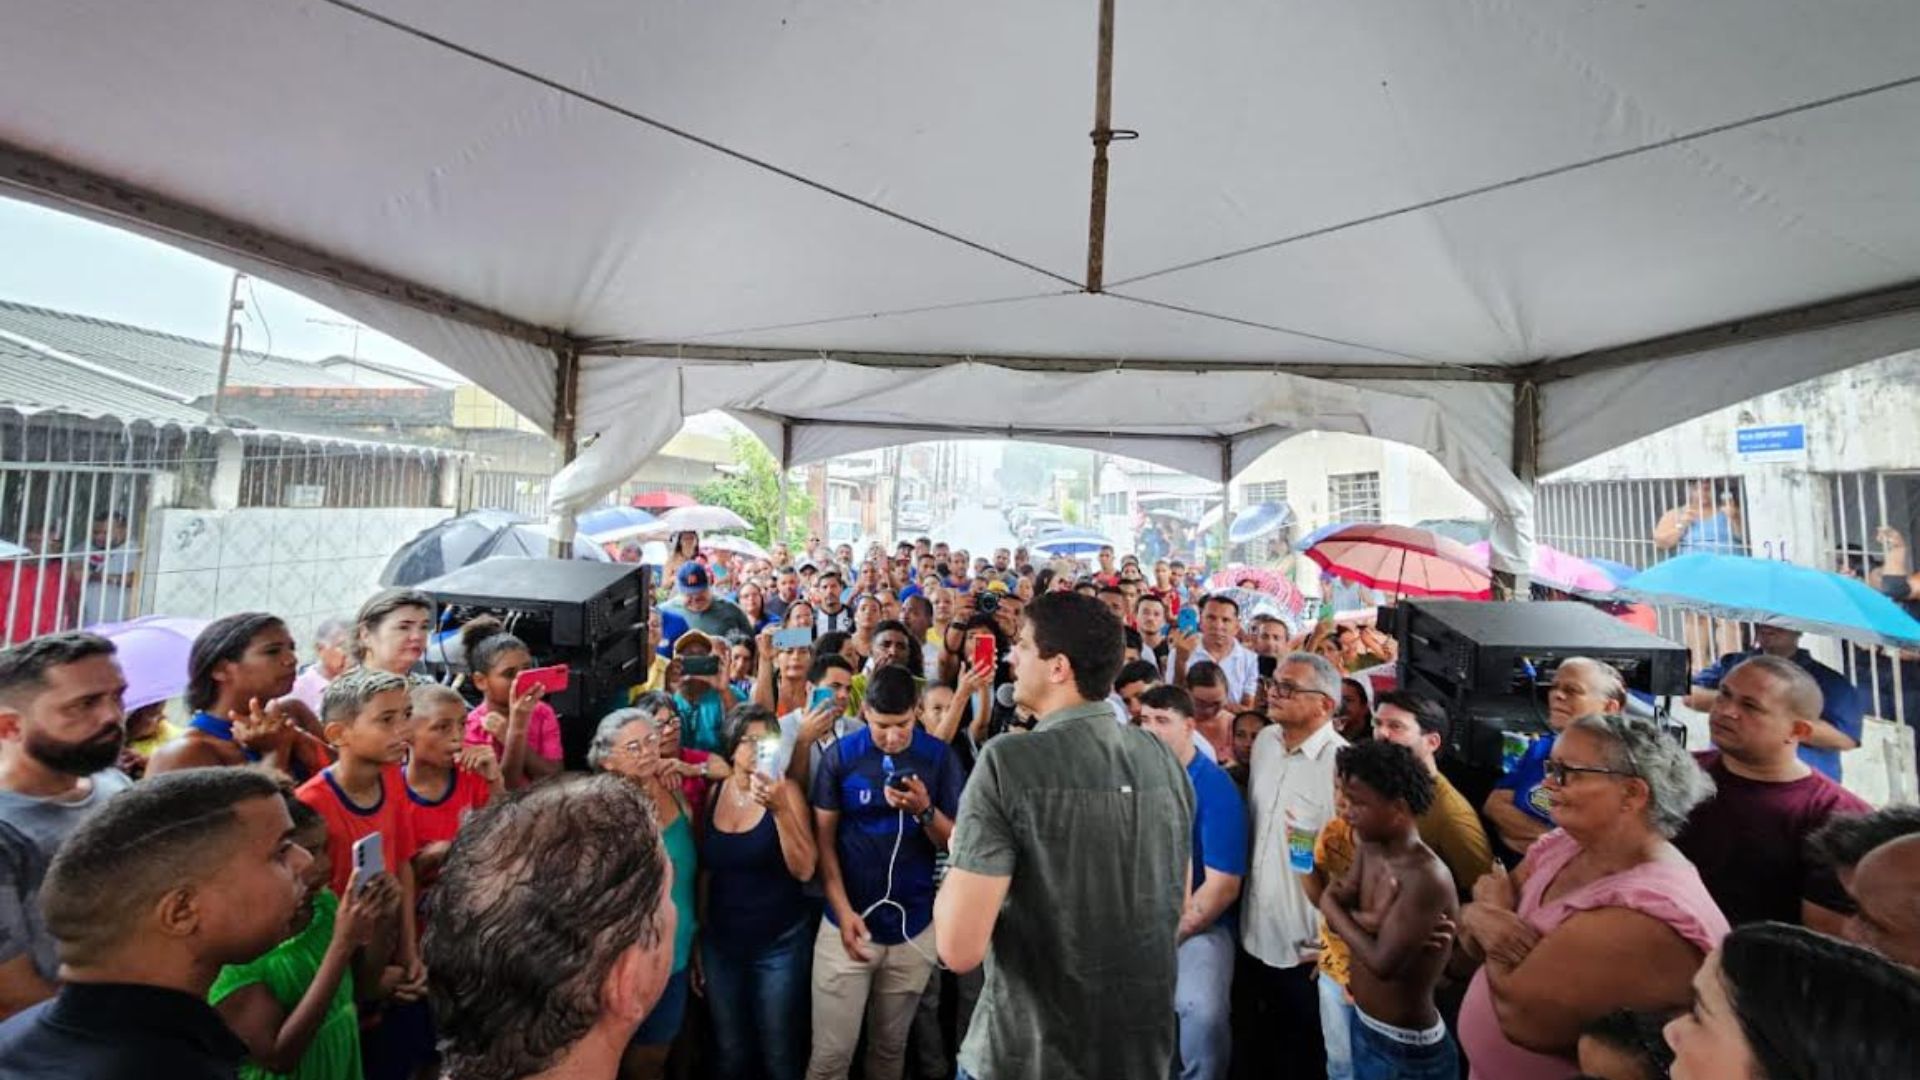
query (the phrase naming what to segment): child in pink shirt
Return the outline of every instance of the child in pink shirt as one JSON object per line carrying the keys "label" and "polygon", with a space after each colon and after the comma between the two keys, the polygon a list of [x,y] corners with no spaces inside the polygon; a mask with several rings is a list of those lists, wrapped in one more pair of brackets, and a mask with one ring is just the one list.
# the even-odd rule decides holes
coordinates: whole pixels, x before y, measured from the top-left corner
{"label": "child in pink shirt", "polygon": [[541,700],[542,690],[537,686],[516,698],[512,697],[515,679],[533,663],[530,651],[520,639],[506,632],[497,618],[482,615],[466,623],[461,635],[470,675],[485,699],[467,715],[464,737],[466,744],[490,744],[499,758],[506,786],[515,789],[556,774],[561,770],[563,753],[559,723],[555,711]]}

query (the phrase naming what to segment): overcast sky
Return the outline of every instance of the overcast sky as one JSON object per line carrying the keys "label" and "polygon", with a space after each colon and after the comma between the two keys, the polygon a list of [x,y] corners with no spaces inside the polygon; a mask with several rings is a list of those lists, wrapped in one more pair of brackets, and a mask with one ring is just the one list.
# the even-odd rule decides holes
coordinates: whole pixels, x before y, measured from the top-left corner
{"label": "overcast sky", "polygon": [[[0,198],[0,300],[14,301],[127,323],[216,343],[223,334],[221,318],[231,281],[230,268],[152,240],[37,205]],[[347,317],[270,283],[251,278],[241,291],[251,318],[242,317],[244,347],[278,354],[311,361],[354,352],[354,335],[350,329],[313,323],[314,319],[349,324]],[[362,358],[436,374],[453,374],[416,350],[374,330],[360,330],[357,353]]]}

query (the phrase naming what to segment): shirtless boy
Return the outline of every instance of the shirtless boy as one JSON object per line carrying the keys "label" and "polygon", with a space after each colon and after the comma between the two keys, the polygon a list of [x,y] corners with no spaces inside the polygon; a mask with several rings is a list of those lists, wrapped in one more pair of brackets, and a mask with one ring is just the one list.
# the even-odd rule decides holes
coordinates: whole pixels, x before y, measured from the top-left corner
{"label": "shirtless boy", "polygon": [[1359,844],[1349,874],[1321,893],[1320,908],[1332,929],[1348,944],[1353,960],[1349,987],[1356,1009],[1352,1031],[1352,1067],[1355,1080],[1458,1080],[1458,1054],[1433,1000],[1449,951],[1431,947],[1436,932],[1458,916],[1458,902],[1447,865],[1419,839],[1417,819],[1433,802],[1433,780],[1409,749],[1399,745],[1376,740],[1345,747],[1337,755],[1337,773],[1346,804],[1345,818]]}

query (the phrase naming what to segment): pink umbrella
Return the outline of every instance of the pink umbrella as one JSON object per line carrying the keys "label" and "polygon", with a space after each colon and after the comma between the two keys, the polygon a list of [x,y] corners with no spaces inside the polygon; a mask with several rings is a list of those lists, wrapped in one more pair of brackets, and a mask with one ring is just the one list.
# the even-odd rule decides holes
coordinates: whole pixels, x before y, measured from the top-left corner
{"label": "pink umbrella", "polygon": [[89,630],[114,642],[117,649],[117,660],[127,681],[123,704],[130,711],[180,695],[187,688],[188,660],[193,641],[208,626],[208,620],[151,614],[124,622],[91,626]]}
{"label": "pink umbrella", "polygon": [[662,511],[698,505],[697,500],[691,496],[683,493],[659,490],[635,494],[630,501],[631,507],[652,511]]}
{"label": "pink umbrella", "polygon": [[[1534,581],[1550,588],[1565,592],[1606,594],[1613,591],[1616,584],[1609,574],[1583,559],[1543,544],[1533,546],[1529,575]],[[1484,540],[1469,546],[1483,570],[1490,565],[1490,544]]]}
{"label": "pink umbrella", "polygon": [[1491,577],[1469,548],[1429,530],[1395,525],[1367,523],[1342,526],[1327,530],[1305,549],[1305,554],[1332,576],[1372,588],[1404,595],[1488,599],[1491,594]]}
{"label": "pink umbrella", "polygon": [[1245,587],[1266,595],[1289,613],[1297,615],[1304,610],[1305,600],[1288,577],[1277,570],[1237,564],[1232,564],[1207,579],[1207,588],[1212,591]]}

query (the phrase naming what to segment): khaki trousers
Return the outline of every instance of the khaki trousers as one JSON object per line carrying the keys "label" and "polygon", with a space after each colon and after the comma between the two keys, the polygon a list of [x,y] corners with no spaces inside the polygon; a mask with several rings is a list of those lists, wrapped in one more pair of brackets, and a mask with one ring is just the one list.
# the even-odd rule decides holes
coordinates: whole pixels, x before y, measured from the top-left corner
{"label": "khaki trousers", "polygon": [[931,925],[910,943],[888,946],[867,943],[863,949],[873,958],[863,962],[847,954],[837,927],[823,917],[816,939],[813,961],[812,1008],[812,1047],[807,1072],[807,1080],[845,1080],[860,1035],[863,1016],[867,1026],[866,1080],[900,1080],[903,1074],[906,1038],[920,998],[933,971],[934,935]]}

